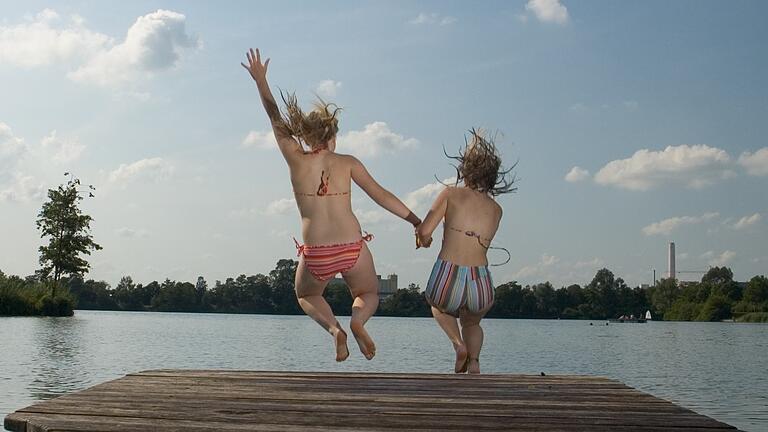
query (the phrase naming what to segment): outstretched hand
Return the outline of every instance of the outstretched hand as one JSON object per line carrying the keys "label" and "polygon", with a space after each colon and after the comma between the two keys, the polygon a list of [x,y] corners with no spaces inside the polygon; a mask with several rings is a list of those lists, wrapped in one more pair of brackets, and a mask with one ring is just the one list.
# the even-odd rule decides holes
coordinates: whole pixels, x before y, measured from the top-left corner
{"label": "outstretched hand", "polygon": [[261,60],[259,49],[254,50],[251,48],[246,54],[248,61],[248,65],[241,62],[241,64],[250,74],[253,79],[258,82],[260,80],[265,80],[268,66],[270,61],[269,57],[263,64]]}

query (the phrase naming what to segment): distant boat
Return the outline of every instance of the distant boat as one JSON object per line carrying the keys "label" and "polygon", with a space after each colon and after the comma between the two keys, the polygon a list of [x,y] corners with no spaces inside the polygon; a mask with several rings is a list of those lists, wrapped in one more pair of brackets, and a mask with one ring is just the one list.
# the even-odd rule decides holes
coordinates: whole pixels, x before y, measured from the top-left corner
{"label": "distant boat", "polygon": [[648,320],[652,320],[652,318],[650,310],[647,310],[646,314],[645,315],[645,319]]}

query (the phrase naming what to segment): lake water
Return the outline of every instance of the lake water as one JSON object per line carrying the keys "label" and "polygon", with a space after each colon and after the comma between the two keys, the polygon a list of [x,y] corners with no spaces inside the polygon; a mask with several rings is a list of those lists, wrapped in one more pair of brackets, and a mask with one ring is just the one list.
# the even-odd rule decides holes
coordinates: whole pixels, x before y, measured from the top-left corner
{"label": "lake water", "polygon": [[[350,338],[350,360],[336,364],[330,337],[306,316],[283,316],[105,312],[77,311],[72,318],[0,318],[0,417],[29,404],[83,388],[136,371],[161,368],[227,368],[269,370],[409,372],[451,372],[453,365],[453,351],[449,343],[432,319],[406,318],[373,318],[368,327],[378,346],[376,359],[366,362]],[[606,376],[749,431],[768,431],[768,325],[760,324],[651,322],[647,324],[613,324],[606,326],[604,322],[543,320],[485,320],[486,345],[481,356],[481,367],[486,373],[585,374]]]}

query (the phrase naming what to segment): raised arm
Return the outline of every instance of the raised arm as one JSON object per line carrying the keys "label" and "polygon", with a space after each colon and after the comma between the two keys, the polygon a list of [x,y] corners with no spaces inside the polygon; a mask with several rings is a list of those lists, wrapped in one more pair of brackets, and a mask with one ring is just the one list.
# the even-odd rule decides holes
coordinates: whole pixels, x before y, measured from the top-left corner
{"label": "raised arm", "polygon": [[422,224],[417,228],[416,233],[420,246],[429,247],[432,241],[432,234],[444,217],[446,212],[448,200],[449,189],[447,186],[436,198],[431,208],[427,214]]}
{"label": "raised arm", "polygon": [[415,227],[419,225],[421,221],[404,203],[393,194],[378,184],[369,173],[365,167],[359,160],[353,158],[353,163],[351,171],[352,178],[357,185],[370,197],[379,205],[394,214],[409,222]]}
{"label": "raised arm", "polygon": [[250,74],[257,86],[263,106],[270,120],[274,134],[281,152],[288,162],[301,153],[301,146],[294,138],[286,133],[284,128],[281,127],[282,121],[279,109],[270,89],[266,77],[267,70],[270,60],[269,58],[262,64],[259,50],[251,49],[246,53],[249,65],[241,64]]}

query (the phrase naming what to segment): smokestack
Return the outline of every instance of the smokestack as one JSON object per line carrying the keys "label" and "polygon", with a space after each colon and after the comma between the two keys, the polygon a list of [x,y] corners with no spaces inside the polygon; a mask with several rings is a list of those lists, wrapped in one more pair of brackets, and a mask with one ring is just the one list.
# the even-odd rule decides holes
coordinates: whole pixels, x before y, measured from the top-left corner
{"label": "smokestack", "polygon": [[676,279],[675,258],[675,245],[674,241],[669,243],[668,258],[668,278],[672,279]]}

